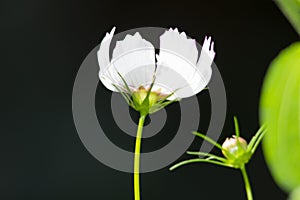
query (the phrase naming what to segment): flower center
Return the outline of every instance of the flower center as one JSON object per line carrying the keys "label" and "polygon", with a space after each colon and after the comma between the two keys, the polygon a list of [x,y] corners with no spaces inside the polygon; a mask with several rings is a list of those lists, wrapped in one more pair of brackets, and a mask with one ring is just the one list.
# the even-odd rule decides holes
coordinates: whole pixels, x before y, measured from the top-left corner
{"label": "flower center", "polygon": [[159,89],[155,91],[149,91],[150,89],[151,88],[147,89],[143,86],[140,86],[137,90],[132,93],[132,98],[135,105],[136,110],[142,112],[140,113],[148,114],[150,109],[151,108],[160,100],[164,98],[165,96],[160,93],[160,89]]}
{"label": "flower center", "polygon": [[155,92],[157,91],[151,91],[150,94],[149,91],[149,90],[142,86],[140,86],[134,93],[133,91],[132,97],[134,101],[140,105],[142,105],[142,104],[145,100],[148,94],[149,93],[149,94],[148,98],[149,102],[149,106],[154,104],[159,98],[160,97],[160,93],[159,91]]}

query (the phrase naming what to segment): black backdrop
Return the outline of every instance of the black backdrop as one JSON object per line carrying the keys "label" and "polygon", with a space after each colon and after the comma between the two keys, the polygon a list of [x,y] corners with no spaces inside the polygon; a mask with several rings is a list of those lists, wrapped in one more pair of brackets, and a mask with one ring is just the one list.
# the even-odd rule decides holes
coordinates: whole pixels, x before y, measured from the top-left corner
{"label": "black backdrop", "polygon": [[[202,1],[191,0],[181,1],[122,1],[118,0],[103,1],[39,0],[14,1],[2,0],[0,4],[1,38],[1,155],[0,199],[6,200],[13,199],[31,200],[40,199],[133,199],[131,175],[108,168],[92,157],[83,146],[78,136],[73,122],[71,104],[72,87],[78,69],[85,56],[100,42],[105,32],[115,25],[118,32],[133,28],[149,26],[162,27],[176,27],[187,32],[192,37],[201,42],[206,34],[212,35],[215,41],[217,55],[215,61],[222,75],[226,87],[228,102],[227,120],[220,141],[233,133],[232,117],[235,113],[239,117],[243,136],[249,140],[258,127],[258,107],[261,85],[269,63],[277,54],[282,49],[298,39],[297,35],[273,2],[265,0],[224,1],[220,0]],[[143,200],[158,199],[246,199],[241,175],[239,171],[206,164],[194,164],[170,173],[167,168],[142,175],[142,196]],[[255,199],[285,199],[287,195],[277,187],[271,178],[260,147],[248,166]],[[116,128],[107,105],[111,94],[100,83],[97,93],[97,110],[101,112],[106,128],[111,131],[110,139],[124,148],[133,149],[133,139],[122,135],[121,131]],[[167,109],[172,117],[168,118],[167,129],[156,138],[144,142],[143,151],[159,148],[172,139],[173,126],[179,119],[177,113],[178,105],[174,104]],[[207,93],[203,92],[198,95],[202,111],[209,116]],[[205,130],[209,121],[203,114],[198,130]],[[191,148],[199,146],[202,141],[196,138]],[[132,112],[132,116],[136,121],[136,113]],[[188,157],[184,155],[180,160]]]}

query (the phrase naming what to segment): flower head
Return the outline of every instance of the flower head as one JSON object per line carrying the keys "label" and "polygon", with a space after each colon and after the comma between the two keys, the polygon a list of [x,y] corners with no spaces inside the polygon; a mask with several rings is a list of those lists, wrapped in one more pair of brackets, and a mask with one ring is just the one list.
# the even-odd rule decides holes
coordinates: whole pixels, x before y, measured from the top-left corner
{"label": "flower head", "polygon": [[109,90],[122,93],[127,102],[136,110],[151,113],[156,111],[167,105],[169,100],[173,101],[192,96],[203,90],[210,80],[212,71],[211,67],[215,54],[213,48],[214,44],[209,36],[205,38],[201,52],[199,53],[194,39],[188,38],[184,32],[179,32],[177,28],[165,31],[160,37],[160,46],[159,53],[155,56],[155,48],[150,42],[146,40],[137,32],[133,35],[128,35],[122,40],[117,42],[115,47],[112,52],[112,58],[109,57],[110,44],[114,34],[115,28],[103,38],[98,51],[98,62],[100,66],[99,77],[104,86]]}
{"label": "flower head", "polygon": [[[229,157],[231,156],[238,157],[246,152],[247,148],[247,144],[246,140],[245,140],[241,137],[236,137],[236,135],[234,135],[230,138],[226,138],[226,139],[222,145],[223,150],[224,149],[222,152],[224,156],[228,158]],[[229,154],[231,155],[228,155]]]}
{"label": "flower head", "polygon": [[230,138],[226,138],[226,139],[222,145],[222,151],[223,155],[227,158],[227,162],[236,166],[247,163],[249,159],[249,154],[247,151],[247,144],[246,140],[241,137],[236,137],[238,136],[234,135]]}

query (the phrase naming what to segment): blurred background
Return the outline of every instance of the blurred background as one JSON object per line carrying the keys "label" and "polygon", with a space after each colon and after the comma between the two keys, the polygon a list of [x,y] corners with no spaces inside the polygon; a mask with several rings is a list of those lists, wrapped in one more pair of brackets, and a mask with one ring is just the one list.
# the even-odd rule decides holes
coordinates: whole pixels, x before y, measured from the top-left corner
{"label": "blurred background", "polygon": [[[15,199],[30,200],[43,199],[79,199],[100,200],[133,199],[132,175],[112,169],[102,164],[91,156],[81,142],[74,126],[72,115],[72,89],[76,74],[84,58],[102,39],[105,33],[115,26],[119,32],[134,28],[151,26],[158,27],[177,27],[202,44],[205,35],[211,35],[215,42],[216,57],[215,61],[222,75],[227,93],[227,117],[223,131],[219,141],[221,142],[233,134],[233,115],[237,115],[240,121],[241,135],[249,141],[258,128],[258,105],[262,82],[269,64],[279,51],[299,39],[296,33],[272,0],[228,1],[217,0],[205,1],[188,0],[184,1],[171,0],[157,1],[122,1],[118,0],[104,1],[38,0],[16,1],[1,0],[0,4],[1,44],[1,124],[0,199],[6,200]],[[207,164],[192,164],[169,173],[168,167],[155,172],[148,173],[141,176],[143,200],[182,199],[246,199],[242,177],[240,171]],[[286,199],[286,194],[279,189],[271,178],[260,148],[247,166],[255,199]],[[111,92],[99,83],[96,98],[99,121],[111,140],[123,149],[133,150],[135,140],[117,128],[109,108]],[[178,103],[167,107],[168,119],[162,131],[152,138],[143,141],[143,152],[152,151],[160,148],[172,140],[180,119],[180,111]],[[200,103],[201,117],[198,131],[205,132],[209,123],[210,103],[208,92],[204,91],[197,95]],[[200,147],[202,140],[196,138],[190,149],[196,150]],[[133,120],[137,120],[137,114],[131,110]],[[189,157],[184,154],[177,162]],[[213,153],[219,154],[218,150],[214,148]]]}

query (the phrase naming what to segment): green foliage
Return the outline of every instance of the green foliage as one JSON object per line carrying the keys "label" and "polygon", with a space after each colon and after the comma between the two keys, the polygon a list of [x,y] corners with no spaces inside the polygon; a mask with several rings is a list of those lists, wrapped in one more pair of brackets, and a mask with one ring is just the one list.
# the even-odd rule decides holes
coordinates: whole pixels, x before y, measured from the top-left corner
{"label": "green foliage", "polygon": [[300,187],[299,187],[295,189],[294,189],[290,196],[289,195],[289,200],[300,200]]}
{"label": "green foliage", "polygon": [[300,43],[298,42],[283,50],[271,64],[263,85],[262,95],[260,101],[260,117],[261,123],[266,125],[267,132],[263,141],[263,148],[266,160],[273,177],[280,187],[286,191],[290,192],[300,185]]}
{"label": "green foliage", "polygon": [[277,4],[289,20],[290,22],[294,27],[300,36],[300,0],[276,0]]}

